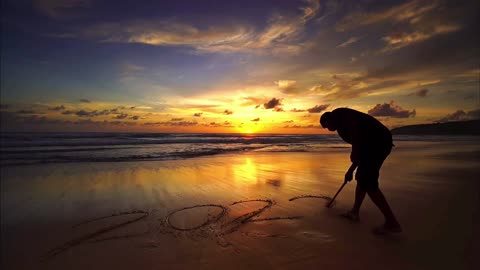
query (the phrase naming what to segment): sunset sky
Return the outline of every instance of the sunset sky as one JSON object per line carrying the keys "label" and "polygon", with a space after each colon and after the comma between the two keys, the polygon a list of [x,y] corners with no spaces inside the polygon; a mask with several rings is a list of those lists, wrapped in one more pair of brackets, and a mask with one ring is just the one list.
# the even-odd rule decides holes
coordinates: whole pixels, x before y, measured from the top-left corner
{"label": "sunset sky", "polygon": [[349,107],[375,116],[390,128],[404,125],[480,118],[479,55],[478,15],[480,5],[478,1],[325,1],[321,0],[281,1],[182,1],[33,0],[3,0],[2,4],[1,69],[1,114],[3,131],[108,131],[161,132],[326,133],[318,124],[321,113],[340,107]]}

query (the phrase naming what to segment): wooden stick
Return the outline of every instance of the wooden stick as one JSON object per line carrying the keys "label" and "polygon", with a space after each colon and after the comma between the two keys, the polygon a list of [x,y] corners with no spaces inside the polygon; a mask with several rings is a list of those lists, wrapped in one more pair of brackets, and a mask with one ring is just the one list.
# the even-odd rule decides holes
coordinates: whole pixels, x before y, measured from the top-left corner
{"label": "wooden stick", "polygon": [[332,199],[327,205],[328,208],[330,208],[335,199],[347,183],[347,181],[345,181],[339,189],[335,195]]}

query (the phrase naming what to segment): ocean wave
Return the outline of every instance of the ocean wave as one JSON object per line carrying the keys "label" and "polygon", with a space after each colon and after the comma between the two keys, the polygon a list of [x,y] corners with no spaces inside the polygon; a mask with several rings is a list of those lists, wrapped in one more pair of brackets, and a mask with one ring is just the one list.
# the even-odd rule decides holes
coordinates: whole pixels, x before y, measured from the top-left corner
{"label": "ocean wave", "polygon": [[[174,134],[152,133],[14,133],[2,133],[0,140],[1,144],[0,153],[0,166],[52,163],[85,162],[116,162],[184,159],[204,156],[252,151],[257,152],[308,152],[343,151],[351,147],[334,134],[330,135],[287,135],[265,134],[248,135],[232,134]],[[448,138],[442,137],[423,136],[419,138],[415,136],[395,136],[393,141],[441,141]]]}
{"label": "ocean wave", "polygon": [[228,134],[163,134],[141,133],[137,134],[109,133],[95,134],[91,133],[71,134],[67,133],[55,134],[33,133],[35,134],[24,133],[19,134],[1,134],[0,141],[2,148],[31,147],[47,147],[62,146],[66,147],[97,146],[113,146],[167,144],[176,144],[180,143],[187,144],[202,144],[206,143],[213,144],[233,144],[237,143],[250,144],[269,144],[292,143],[305,143],[318,141],[327,142],[341,142],[335,135],[278,135],[270,134],[250,135]]}
{"label": "ocean wave", "polygon": [[[92,155],[90,151],[86,151],[88,154],[81,154],[78,150],[69,152],[67,151],[61,152],[57,151],[45,152],[38,151],[25,156],[25,152],[17,153],[19,152],[8,153],[2,152],[0,156],[0,166],[26,165],[52,163],[90,162],[117,162],[140,161],[170,160],[183,159],[222,154],[244,152],[259,149],[265,146],[243,146],[241,147],[210,148],[196,149],[187,149],[183,150],[158,152],[152,151],[146,154],[132,154],[132,152],[126,152],[122,151],[118,152],[104,152],[106,153]],[[141,150],[145,153],[145,148]],[[58,153],[63,153],[62,155]]]}

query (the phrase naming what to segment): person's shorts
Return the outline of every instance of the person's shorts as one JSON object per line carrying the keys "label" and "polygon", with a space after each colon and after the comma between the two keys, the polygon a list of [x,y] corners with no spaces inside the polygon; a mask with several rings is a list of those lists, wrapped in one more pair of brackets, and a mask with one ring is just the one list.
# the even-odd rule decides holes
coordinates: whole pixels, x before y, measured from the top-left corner
{"label": "person's shorts", "polygon": [[355,178],[358,184],[362,189],[367,190],[374,190],[378,189],[379,183],[378,185],[379,173],[380,169],[384,161],[391,151],[392,146],[384,146],[380,147],[376,146],[377,147],[368,147],[364,149],[360,152],[360,160],[356,171]]}

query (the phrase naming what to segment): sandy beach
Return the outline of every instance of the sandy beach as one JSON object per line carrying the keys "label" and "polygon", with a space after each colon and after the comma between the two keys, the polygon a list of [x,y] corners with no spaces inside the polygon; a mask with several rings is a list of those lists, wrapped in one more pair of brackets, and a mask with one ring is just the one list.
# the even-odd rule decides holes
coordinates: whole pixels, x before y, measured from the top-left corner
{"label": "sandy beach", "polygon": [[381,214],[367,197],[362,210],[360,223],[354,224],[340,218],[339,214],[349,209],[353,201],[355,182],[349,183],[340,194],[334,207],[326,208],[327,197],[333,196],[342,183],[344,174],[349,165],[349,149],[329,149],[318,153],[254,152],[219,155],[172,161],[72,163],[3,167],[1,173],[2,269],[478,269],[479,264],[475,256],[479,251],[479,213],[480,208],[478,170],[480,163],[480,144],[459,141],[453,142],[396,142],[397,146],[384,164],[381,172],[380,185],[404,229],[402,234],[379,237],[372,234],[371,228],[383,222]]}

